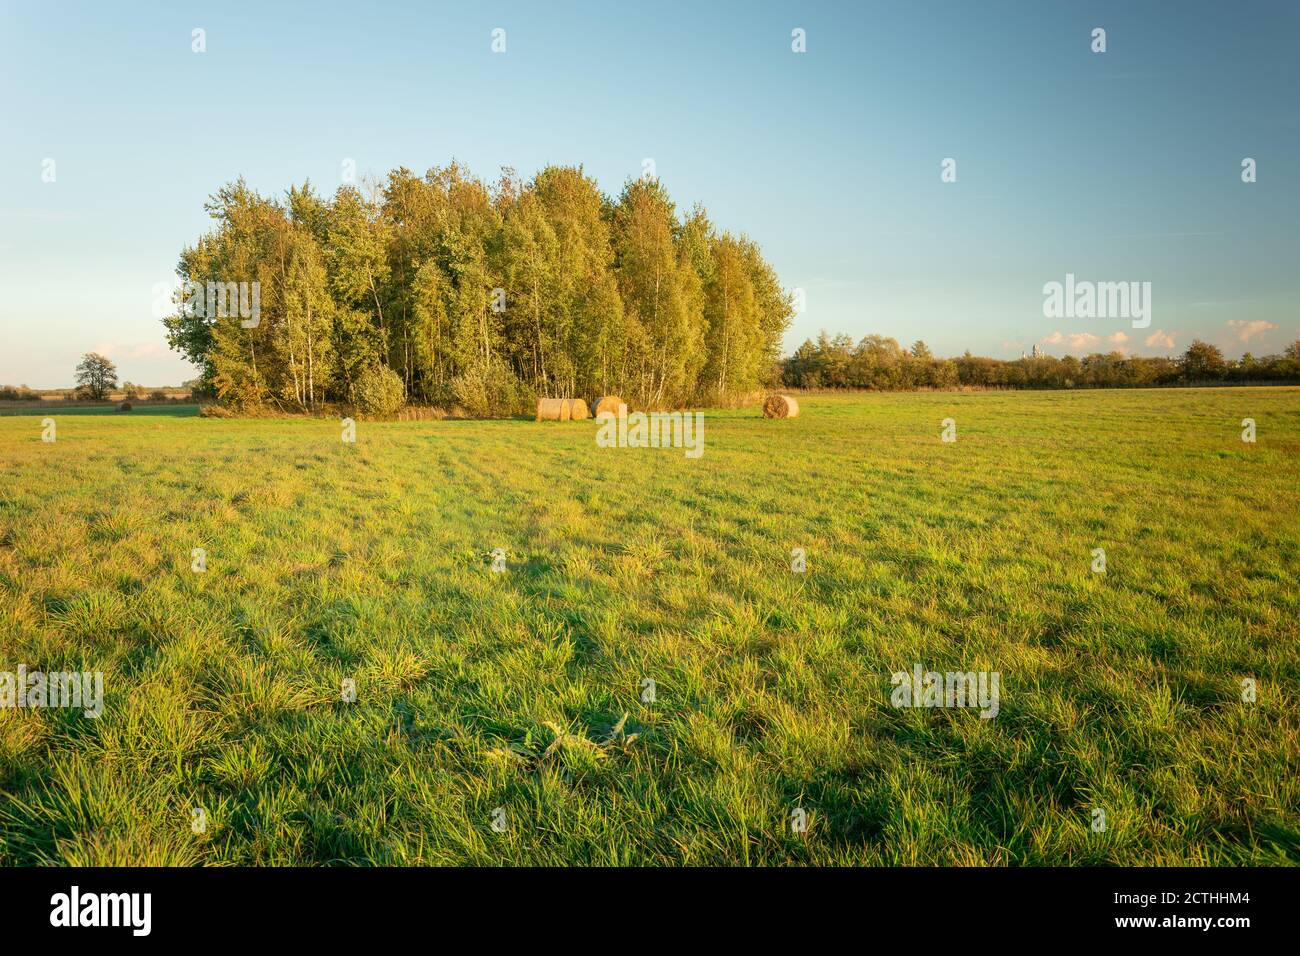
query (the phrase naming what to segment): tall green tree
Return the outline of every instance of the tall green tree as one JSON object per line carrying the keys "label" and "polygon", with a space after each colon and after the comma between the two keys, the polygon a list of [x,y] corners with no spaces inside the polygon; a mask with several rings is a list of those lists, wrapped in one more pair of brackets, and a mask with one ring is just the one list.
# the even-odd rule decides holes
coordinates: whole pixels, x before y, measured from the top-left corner
{"label": "tall green tree", "polygon": [[704,301],[702,283],[685,248],[676,239],[679,229],[674,206],[659,181],[633,180],[626,185],[615,213],[615,271],[623,304],[627,334],[627,389],[639,404],[650,406],[681,405],[695,394],[699,373],[704,363]]}
{"label": "tall green tree", "polygon": [[705,288],[705,308],[707,357],[703,377],[703,386],[710,395],[719,397],[757,386],[758,356],[761,341],[759,311],[748,263],[739,241],[726,233],[714,238],[710,245],[713,273]]}
{"label": "tall green tree", "polygon": [[604,200],[597,186],[580,168],[551,166],[542,170],[522,191],[504,219],[501,258],[515,366],[523,376],[530,378],[540,392],[565,397],[610,390],[618,385],[624,309],[612,270],[613,253]]}

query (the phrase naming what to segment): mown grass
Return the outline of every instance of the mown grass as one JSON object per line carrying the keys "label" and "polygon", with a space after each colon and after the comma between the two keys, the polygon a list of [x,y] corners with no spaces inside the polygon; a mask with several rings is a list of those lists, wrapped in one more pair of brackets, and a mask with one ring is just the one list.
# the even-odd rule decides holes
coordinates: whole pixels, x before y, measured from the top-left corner
{"label": "mown grass", "polygon": [[[749,410],[708,413],[705,452],[597,448],[594,425],[462,421],[361,423],[350,446],[334,421],[57,415],[58,441],[42,444],[37,418],[0,419],[0,669],[103,670],[107,708],[98,722],[64,710],[0,710],[0,862],[7,864],[1273,864],[1298,862],[1300,389],[807,396],[800,419],[766,422]],[[990,721],[969,710],[893,709],[889,674],[919,662],[931,669],[1001,673],[1000,713]],[[1258,443],[1241,442],[1241,418],[1258,421]],[[807,550],[807,573],[791,572],[790,549]],[[191,832],[191,808],[207,810],[207,833]],[[957,443],[939,441],[944,417],[957,420]],[[1107,549],[1107,574],[1091,572],[1094,547]],[[490,552],[505,548],[509,570],[493,574]],[[808,813],[806,836],[789,826],[794,807]],[[195,547],[207,550],[207,573],[190,571]],[[1241,701],[1245,677],[1259,682],[1256,703]],[[341,701],[343,679],[354,679],[358,701]],[[1106,810],[1106,831],[1091,831],[1094,807]],[[641,701],[643,679],[655,680],[656,702]],[[505,809],[506,833],[491,829],[494,809]]]}
{"label": "mown grass", "polygon": [[131,413],[120,412],[117,403],[91,404],[66,403],[54,400],[47,400],[43,405],[20,402],[0,402],[0,416],[24,416],[57,417],[63,415],[83,416],[88,415],[127,416],[135,417],[160,415],[185,417],[196,416],[201,408],[197,405],[178,402],[161,403],[134,402]]}

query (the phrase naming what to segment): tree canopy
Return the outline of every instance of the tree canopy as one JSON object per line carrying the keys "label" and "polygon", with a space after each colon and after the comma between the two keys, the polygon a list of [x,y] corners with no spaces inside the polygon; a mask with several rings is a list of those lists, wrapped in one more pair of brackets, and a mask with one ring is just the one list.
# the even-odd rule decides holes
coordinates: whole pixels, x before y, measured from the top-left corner
{"label": "tree canopy", "polygon": [[202,385],[226,401],[309,409],[322,402],[358,402],[358,383],[379,368],[392,370],[410,403],[463,406],[477,414],[506,414],[528,408],[536,396],[572,397],[619,394],[642,407],[676,407],[753,391],[776,380],[781,338],[792,316],[792,302],[753,240],[716,230],[701,207],[682,217],[660,181],[630,180],[616,199],[605,196],[581,168],[549,166],[523,185],[509,168],[490,187],[455,163],[419,176],[402,167],[368,189],[346,184],[326,200],[307,182],[289,189],[283,202],[261,197],[241,180],[221,188],[206,204],[215,226],[181,254],[177,272],[184,283],[260,283],[260,317],[256,324],[192,307],[180,291],[175,314],[165,318],[169,344],[202,369]]}
{"label": "tree canopy", "polygon": [[84,354],[75,371],[75,383],[79,391],[90,399],[99,400],[106,398],[111,390],[117,387],[118,381],[117,370],[114,363],[102,354],[91,352]]}

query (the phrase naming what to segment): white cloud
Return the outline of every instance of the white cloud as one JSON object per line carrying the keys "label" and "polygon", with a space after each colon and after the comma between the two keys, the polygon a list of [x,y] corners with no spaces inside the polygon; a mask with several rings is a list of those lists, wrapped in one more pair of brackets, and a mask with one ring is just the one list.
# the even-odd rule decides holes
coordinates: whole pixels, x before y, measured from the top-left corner
{"label": "white cloud", "polygon": [[1247,343],[1254,338],[1279,327],[1262,319],[1248,322],[1244,320],[1229,320],[1226,324],[1228,328],[1236,330],[1239,341]]}
{"label": "white cloud", "polygon": [[1100,338],[1092,333],[1084,332],[1064,334],[1058,330],[1051,333],[1043,339],[1044,344],[1051,345],[1065,345],[1067,351],[1081,352],[1094,348],[1101,342]]}
{"label": "white cloud", "polygon": [[1106,341],[1115,345],[1123,345],[1129,341],[1129,337],[1124,332],[1118,331],[1107,337]]}
{"label": "white cloud", "polygon": [[1149,347],[1171,349],[1175,348],[1174,333],[1167,333],[1162,330],[1157,330],[1145,339],[1145,345]]}

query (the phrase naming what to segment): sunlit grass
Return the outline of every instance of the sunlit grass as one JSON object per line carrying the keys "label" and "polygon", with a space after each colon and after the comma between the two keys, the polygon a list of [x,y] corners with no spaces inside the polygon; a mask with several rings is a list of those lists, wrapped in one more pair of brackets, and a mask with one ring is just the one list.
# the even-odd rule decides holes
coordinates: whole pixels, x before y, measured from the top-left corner
{"label": "sunlit grass", "polygon": [[[96,722],[70,711],[0,710],[0,863],[268,864],[1291,863],[1300,861],[1300,652],[1300,389],[1209,389],[1062,393],[896,394],[801,398],[802,417],[773,423],[748,410],[707,413],[704,451],[597,448],[594,423],[358,422],[356,445],[343,444],[337,421],[56,414],[58,441],[43,444],[39,417],[0,418],[0,669],[103,670],[106,713]],[[971,711],[893,709],[889,674],[918,662],[931,669],[1000,671],[1001,712],[987,722]],[[807,836],[790,832],[794,807],[808,812]],[[1240,441],[1243,417],[1258,422],[1258,443]],[[791,572],[791,548],[806,549],[808,572]],[[938,440],[944,417],[957,420],[957,442]],[[491,549],[506,549],[508,571],[492,574]],[[206,810],[207,833],[191,832],[192,808]],[[1240,700],[1245,677],[1258,681],[1257,703]],[[1096,547],[1107,550],[1107,574],[1090,571]],[[192,549],[206,550],[207,573],[191,572]],[[343,679],[355,681],[357,703],[340,699]],[[1106,810],[1106,831],[1090,830],[1095,807]],[[505,809],[506,833],[491,829],[494,809]],[[655,681],[655,703],[641,701],[646,678]]]}

